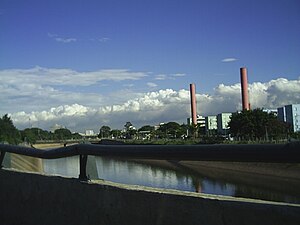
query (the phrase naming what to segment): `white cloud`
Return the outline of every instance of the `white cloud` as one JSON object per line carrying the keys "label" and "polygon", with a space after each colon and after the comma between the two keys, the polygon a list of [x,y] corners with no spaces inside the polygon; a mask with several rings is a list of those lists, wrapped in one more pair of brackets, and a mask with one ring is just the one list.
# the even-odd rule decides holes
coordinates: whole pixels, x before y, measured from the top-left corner
{"label": "white cloud", "polygon": [[[79,72],[68,69],[51,69],[37,67],[27,70],[0,70],[0,99],[1,105],[0,114],[10,113],[16,126],[21,129],[29,126],[29,122],[44,129],[48,129],[55,124],[61,124],[74,131],[82,131],[89,129],[99,130],[102,125],[108,125],[114,128],[122,128],[126,121],[130,121],[137,127],[146,124],[156,124],[169,121],[185,122],[190,113],[190,95],[188,89],[176,90],[168,89],[141,93],[137,93],[130,89],[122,90],[115,90],[106,95],[92,92],[89,85],[94,85],[103,80],[111,80],[115,81],[126,80],[138,80],[148,75],[148,73],[123,70],[103,70],[91,72]],[[276,108],[290,103],[300,103],[300,80],[288,80],[284,78],[279,78],[265,83],[257,82],[249,84],[249,90],[250,102],[252,107]],[[230,85],[219,84],[211,95],[203,94],[197,94],[197,110],[200,115],[213,115],[223,112],[232,112],[241,109],[241,98],[240,83]],[[68,91],[57,87],[62,84],[68,87]],[[148,87],[157,87],[155,83],[149,82]],[[85,91],[81,91],[77,88],[88,86]]]}
{"label": "white cloud", "polygon": [[57,34],[49,33],[46,35],[51,38],[57,37],[58,35]]}
{"label": "white cloud", "polygon": [[78,40],[75,38],[67,38],[61,37],[56,34],[48,33],[48,37],[53,39],[54,40],[58,42],[67,43],[75,42]]}
{"label": "white cloud", "polygon": [[166,80],[167,79],[167,75],[163,74],[159,74],[155,76],[155,80]]}
{"label": "white cloud", "polygon": [[[15,112],[20,109],[27,111],[36,110],[43,110],[56,105],[74,104],[72,103],[84,104],[90,107],[101,104],[109,97],[99,94],[106,84],[101,84],[102,81],[110,81],[117,82],[125,80],[138,80],[147,76],[147,73],[141,72],[135,72],[124,69],[103,70],[88,72],[80,72],[68,69],[51,69],[40,67],[36,67],[29,69],[18,69],[0,70],[0,98],[1,106],[0,113]],[[115,99],[121,99],[125,97],[123,93],[122,97],[116,95]],[[90,86],[94,86],[94,92],[90,90]]]}
{"label": "white cloud", "polygon": [[175,73],[177,74],[172,74],[173,77],[183,77],[187,75],[183,73]]}
{"label": "white cloud", "polygon": [[174,74],[168,74],[170,75],[164,74],[160,74],[156,75],[154,79],[157,80],[162,80],[173,79],[183,77],[187,75],[183,73],[176,73]]}
{"label": "white cloud", "polygon": [[64,38],[58,37],[53,39],[58,42],[67,43],[75,42],[78,40],[75,38]]}
{"label": "white cloud", "polygon": [[132,84],[125,84],[122,86],[126,87],[131,88],[135,86],[135,85],[131,83]]}
{"label": "white cloud", "polygon": [[153,88],[157,87],[158,85],[152,82],[148,82],[147,85],[148,87]]}
{"label": "white cloud", "polygon": [[[106,123],[113,127],[117,127],[121,128],[126,121],[131,121],[139,125],[151,121],[155,123],[159,123],[159,121],[179,120],[186,117],[188,115],[189,103],[189,92],[185,90],[176,91],[169,89],[153,92],[149,92],[138,98],[130,99],[127,101],[120,104],[101,106],[97,108],[87,107],[83,105],[76,104],[53,107],[47,110],[39,111],[35,111],[28,113],[22,111],[11,114],[13,120],[16,125],[21,128],[28,127],[29,120],[34,126],[40,125],[39,126],[49,130],[51,126],[55,124],[61,124],[75,131],[82,131],[90,128],[97,130],[101,124]],[[179,103],[183,104],[180,110],[176,110]]]}
{"label": "white cloud", "polygon": [[[53,40],[57,42],[66,43],[77,42],[78,40],[77,38],[73,37],[63,37],[57,34],[49,33],[46,35]],[[107,37],[102,37],[98,38],[91,38],[81,39],[81,41],[85,41],[98,42],[104,43],[110,41],[111,39]]]}
{"label": "white cloud", "polygon": [[236,58],[226,58],[222,59],[222,62],[233,62],[239,60]]}
{"label": "white cloud", "polygon": [[98,41],[102,42],[106,42],[110,41],[110,38],[106,37],[101,37],[103,38],[99,38]]}
{"label": "white cloud", "polygon": [[16,85],[21,83],[31,85],[31,84],[48,85],[62,85],[85,86],[95,84],[98,82],[106,80],[116,81],[129,80],[137,80],[147,76],[147,73],[141,72],[133,72],[126,69],[110,69],[102,70],[87,72],[79,72],[74,70],[68,69],[60,69],[46,68],[37,66],[30,69],[15,69],[1,70],[0,72],[1,82],[3,83]]}

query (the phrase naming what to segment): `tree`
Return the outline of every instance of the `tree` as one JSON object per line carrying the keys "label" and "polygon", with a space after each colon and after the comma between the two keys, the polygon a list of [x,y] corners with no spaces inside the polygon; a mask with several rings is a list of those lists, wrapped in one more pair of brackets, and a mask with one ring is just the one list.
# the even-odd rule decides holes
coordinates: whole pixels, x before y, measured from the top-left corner
{"label": "tree", "polygon": [[110,136],[111,132],[111,128],[108,126],[102,126],[100,129],[100,131],[98,137],[101,138],[108,138]]}
{"label": "tree", "polygon": [[168,122],[168,123],[161,125],[159,129],[157,130],[159,130],[161,135],[163,135],[163,137],[170,138],[176,138],[180,136],[180,130],[181,128],[179,124],[175,122]]}
{"label": "tree", "polygon": [[187,124],[184,124],[180,125],[180,127],[178,131],[178,134],[182,137],[187,137],[189,128],[189,125]]}
{"label": "tree", "polygon": [[124,127],[126,131],[132,129],[133,127],[132,123],[130,122],[126,122],[124,126]]}
{"label": "tree", "polygon": [[31,143],[35,143],[38,140],[47,140],[51,139],[51,136],[49,132],[41,129],[39,128],[27,128],[21,131],[21,135],[23,140]]}
{"label": "tree", "polygon": [[150,131],[150,132],[154,131],[154,126],[146,125],[137,130],[140,132],[141,131]]}
{"label": "tree", "polygon": [[0,142],[4,142],[5,141],[11,144],[17,144],[21,142],[21,137],[20,133],[14,125],[10,117],[6,114],[1,118],[0,119]]}
{"label": "tree", "polygon": [[113,129],[112,131],[111,129],[111,134],[113,138],[120,138],[122,131],[117,129]]}
{"label": "tree", "polygon": [[126,122],[125,126],[124,124],[125,136],[126,138],[130,139],[135,135],[137,131],[135,127],[133,126],[131,122]]}
{"label": "tree", "polygon": [[62,129],[58,129],[54,131],[54,132],[56,139],[61,140],[72,139],[72,135],[71,131],[65,128],[60,128]]}
{"label": "tree", "polygon": [[82,136],[78,133],[77,132],[72,134],[72,139],[82,139]]}
{"label": "tree", "polygon": [[144,126],[139,129],[138,128],[138,132],[139,138],[143,139],[147,139],[149,140],[155,135],[154,130],[155,132],[155,128],[154,126],[146,125]]}
{"label": "tree", "polygon": [[265,112],[261,109],[256,109],[252,110],[243,110],[242,112],[232,113],[231,120],[228,125],[229,126],[231,135],[235,137],[240,140],[263,140],[261,139],[268,140],[269,138],[276,139],[281,138],[285,135],[288,128],[286,123],[283,123],[277,120],[276,116],[272,113]]}

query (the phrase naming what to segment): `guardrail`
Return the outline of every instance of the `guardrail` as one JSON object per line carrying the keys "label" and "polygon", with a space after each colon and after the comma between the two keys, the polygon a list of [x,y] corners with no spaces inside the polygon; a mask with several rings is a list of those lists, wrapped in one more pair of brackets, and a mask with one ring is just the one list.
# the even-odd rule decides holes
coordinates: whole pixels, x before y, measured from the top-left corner
{"label": "guardrail", "polygon": [[6,152],[45,159],[54,159],[79,155],[80,172],[79,177],[80,180],[88,180],[86,169],[88,155],[125,158],[140,159],[178,160],[179,161],[185,160],[194,161],[221,161],[244,162],[259,162],[282,163],[300,163],[300,142],[294,142],[286,144],[276,144],[236,145],[153,145],[108,145],[82,144],[72,145],[54,149],[46,150],[18,146],[12,145],[0,144],[0,166],[2,169],[2,163]]}

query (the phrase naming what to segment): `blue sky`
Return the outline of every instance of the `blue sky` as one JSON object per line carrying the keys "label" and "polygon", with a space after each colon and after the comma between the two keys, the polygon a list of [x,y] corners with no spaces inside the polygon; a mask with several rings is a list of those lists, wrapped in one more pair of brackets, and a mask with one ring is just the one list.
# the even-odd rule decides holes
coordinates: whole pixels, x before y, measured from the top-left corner
{"label": "blue sky", "polygon": [[[250,83],[259,82],[265,83],[281,78],[291,81],[300,79],[300,0],[230,0],[226,1],[214,0],[199,1],[175,0],[160,0],[94,1],[88,0],[84,1],[32,0],[23,1],[11,0],[2,0],[0,4],[0,73],[5,74],[10,73],[21,80],[11,80],[2,86],[3,94],[17,103],[3,108],[0,113],[38,112],[62,105],[70,105],[77,104],[93,108],[124,104],[129,100],[139,98],[147,93],[170,89],[178,92],[183,89],[188,90],[189,83],[196,83],[198,93],[214,95],[220,84],[231,86],[239,82],[239,68],[244,66],[248,67],[248,79]],[[79,74],[85,79],[85,73],[89,75],[91,80],[83,85],[80,81],[69,76],[74,82],[54,78],[50,83],[29,81],[36,86],[29,91],[28,86],[16,88],[16,82],[21,82],[33,68],[40,68],[40,74],[36,70],[34,74],[39,80],[51,78],[54,69],[60,69],[58,76],[64,76]],[[60,97],[74,93],[93,95],[93,99],[45,103],[45,96],[41,96],[37,90],[44,90],[53,90],[48,94],[60,93]],[[25,93],[21,96],[14,96],[7,90],[12,87]],[[121,71],[128,71],[118,79],[112,78]],[[35,105],[28,108],[28,104],[37,101]],[[100,71],[100,76],[90,76]],[[114,71],[104,76],[105,71]],[[300,90],[296,89],[296,95],[300,95]],[[22,99],[22,105],[15,99]],[[155,121],[143,120],[150,123]],[[99,79],[103,74],[104,78]]]}

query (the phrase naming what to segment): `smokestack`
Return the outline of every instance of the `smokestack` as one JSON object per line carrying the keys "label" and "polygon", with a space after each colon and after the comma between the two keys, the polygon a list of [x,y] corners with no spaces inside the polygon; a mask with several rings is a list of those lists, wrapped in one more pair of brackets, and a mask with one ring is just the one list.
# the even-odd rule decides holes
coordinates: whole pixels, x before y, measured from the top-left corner
{"label": "smokestack", "polygon": [[241,83],[242,99],[242,109],[245,110],[250,110],[249,98],[248,93],[248,89],[247,72],[247,68],[243,67],[244,68],[240,68]]}
{"label": "smokestack", "polygon": [[191,111],[192,123],[193,125],[197,125],[197,120],[196,105],[195,87],[195,84],[190,84],[190,88],[191,104]]}

